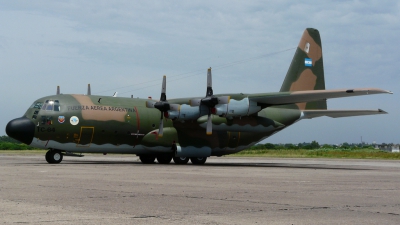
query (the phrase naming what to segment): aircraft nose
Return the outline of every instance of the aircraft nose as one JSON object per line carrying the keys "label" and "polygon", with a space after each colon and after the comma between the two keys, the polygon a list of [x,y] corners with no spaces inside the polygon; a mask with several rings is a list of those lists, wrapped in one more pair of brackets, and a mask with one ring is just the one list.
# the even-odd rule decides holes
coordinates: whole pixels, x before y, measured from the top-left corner
{"label": "aircraft nose", "polygon": [[20,117],[22,118],[17,118],[9,122],[6,127],[6,132],[8,136],[13,138],[24,143],[28,145],[32,142],[34,136],[35,128],[35,124],[29,119],[25,117]]}

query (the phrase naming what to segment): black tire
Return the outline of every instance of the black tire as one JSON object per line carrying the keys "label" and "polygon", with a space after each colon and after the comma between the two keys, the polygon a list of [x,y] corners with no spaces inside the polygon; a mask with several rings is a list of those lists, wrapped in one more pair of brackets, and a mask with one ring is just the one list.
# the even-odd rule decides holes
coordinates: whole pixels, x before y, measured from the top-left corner
{"label": "black tire", "polygon": [[63,159],[63,154],[59,151],[54,150],[50,150],[46,153],[45,157],[46,161],[50,164],[56,164],[60,163]]}
{"label": "black tire", "polygon": [[139,156],[140,161],[144,164],[153,164],[155,160],[156,157],[154,156],[150,156],[146,155],[144,156]]}
{"label": "black tire", "polygon": [[188,163],[189,159],[189,157],[173,157],[173,162],[174,160],[175,164],[183,165]]}
{"label": "black tire", "polygon": [[172,156],[170,155],[165,154],[161,155],[158,155],[157,158],[158,163],[163,164],[169,164],[171,162],[172,158]]}
{"label": "black tire", "polygon": [[193,164],[198,165],[202,165],[206,162],[207,158],[208,157],[191,157],[190,159],[192,163]]}

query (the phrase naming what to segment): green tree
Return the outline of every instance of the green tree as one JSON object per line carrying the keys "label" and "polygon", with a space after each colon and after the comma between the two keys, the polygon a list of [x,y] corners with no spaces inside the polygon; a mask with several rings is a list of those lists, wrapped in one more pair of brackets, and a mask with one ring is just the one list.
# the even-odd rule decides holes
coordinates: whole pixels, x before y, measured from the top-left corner
{"label": "green tree", "polygon": [[333,146],[328,144],[325,144],[321,147],[325,149],[329,149],[333,148]]}
{"label": "green tree", "polygon": [[264,143],[264,148],[267,149],[275,149],[275,145],[271,143],[266,143],[265,145]]}
{"label": "green tree", "polygon": [[22,143],[10,137],[6,136],[0,136],[0,142],[6,142],[19,144]]}
{"label": "green tree", "polygon": [[285,144],[285,148],[288,149],[297,149],[298,147],[293,144]]}
{"label": "green tree", "polygon": [[316,149],[320,148],[320,147],[319,143],[314,140],[314,142],[313,140],[311,144],[310,145],[311,149]]}

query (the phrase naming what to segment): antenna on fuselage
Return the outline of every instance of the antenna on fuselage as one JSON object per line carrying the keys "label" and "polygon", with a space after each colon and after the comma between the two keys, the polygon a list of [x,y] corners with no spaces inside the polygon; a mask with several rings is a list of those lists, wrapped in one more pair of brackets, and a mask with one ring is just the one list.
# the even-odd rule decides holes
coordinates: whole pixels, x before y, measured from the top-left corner
{"label": "antenna on fuselage", "polygon": [[91,95],[91,89],[90,84],[88,84],[87,95]]}
{"label": "antenna on fuselage", "polygon": [[60,86],[57,86],[57,89],[56,94],[59,95],[60,93]]}

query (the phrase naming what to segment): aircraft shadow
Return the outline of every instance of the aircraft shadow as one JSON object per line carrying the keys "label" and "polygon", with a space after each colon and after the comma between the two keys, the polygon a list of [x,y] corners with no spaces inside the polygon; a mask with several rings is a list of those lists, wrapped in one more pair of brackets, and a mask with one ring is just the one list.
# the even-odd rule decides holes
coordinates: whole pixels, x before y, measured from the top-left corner
{"label": "aircraft shadow", "polygon": [[307,164],[285,163],[242,163],[238,162],[232,163],[222,163],[224,162],[219,163],[207,162],[203,165],[194,165],[189,162],[188,164],[184,165],[177,165],[172,162],[169,164],[160,164],[156,163],[152,164],[142,164],[141,162],[133,161],[99,161],[93,160],[87,161],[83,161],[65,160],[60,164],[88,165],[92,164],[103,165],[101,164],[108,165],[127,165],[150,166],[166,166],[189,167],[187,166],[194,167],[192,166],[199,167],[236,167],[259,168],[271,168],[304,169],[313,169],[336,170],[374,170],[370,168],[362,168],[354,166],[349,167],[349,166],[336,165],[313,164]]}

